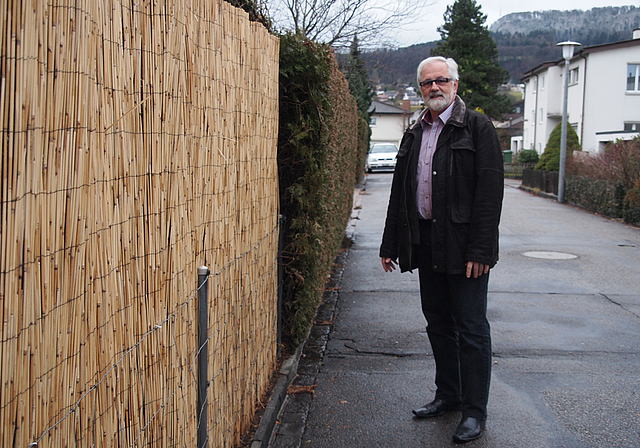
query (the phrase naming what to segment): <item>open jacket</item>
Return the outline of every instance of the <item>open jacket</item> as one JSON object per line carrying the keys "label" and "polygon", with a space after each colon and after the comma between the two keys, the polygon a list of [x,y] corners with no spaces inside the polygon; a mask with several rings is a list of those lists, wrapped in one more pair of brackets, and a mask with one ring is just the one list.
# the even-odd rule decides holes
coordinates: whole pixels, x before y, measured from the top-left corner
{"label": "open jacket", "polygon": [[[504,182],[502,153],[494,126],[485,115],[468,109],[460,97],[456,96],[451,116],[440,134],[433,158],[432,225],[432,266],[435,271],[456,274],[465,273],[467,261],[479,262],[493,267],[498,259],[498,229],[502,206]],[[416,201],[418,155],[420,151],[422,135],[421,121],[427,109],[404,134],[397,157],[381,247],[380,256],[398,260],[401,272],[416,269],[415,245],[420,244],[419,219]]]}

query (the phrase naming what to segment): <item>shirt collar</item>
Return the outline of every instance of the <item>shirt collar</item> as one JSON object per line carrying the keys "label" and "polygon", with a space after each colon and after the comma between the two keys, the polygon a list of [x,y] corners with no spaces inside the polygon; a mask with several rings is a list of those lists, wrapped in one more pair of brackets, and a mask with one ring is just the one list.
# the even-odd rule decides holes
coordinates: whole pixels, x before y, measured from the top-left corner
{"label": "shirt collar", "polygon": [[[453,108],[455,101],[453,101],[438,117],[441,121],[443,125],[447,123],[451,116],[453,112]],[[430,125],[433,125],[433,121],[431,117],[431,111],[427,110],[423,117],[423,123]]]}

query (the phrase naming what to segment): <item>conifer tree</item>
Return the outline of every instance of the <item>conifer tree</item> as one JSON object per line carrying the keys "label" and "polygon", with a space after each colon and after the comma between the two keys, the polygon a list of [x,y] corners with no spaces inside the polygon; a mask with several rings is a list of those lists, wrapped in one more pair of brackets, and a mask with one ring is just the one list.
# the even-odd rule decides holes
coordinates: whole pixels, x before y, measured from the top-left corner
{"label": "conifer tree", "polygon": [[372,101],[372,90],[370,85],[366,68],[360,52],[358,39],[356,34],[354,37],[350,47],[350,51],[347,57],[343,71],[348,82],[350,90],[353,95],[356,99],[359,113],[368,118],[368,110]]}
{"label": "conifer tree", "polygon": [[491,37],[488,29],[485,25],[486,17],[480,10],[480,6],[473,0],[456,0],[452,5],[448,6],[444,15],[445,23],[437,29],[441,36],[441,40],[435,48],[431,50],[430,54],[454,58],[459,65],[460,79],[458,93],[463,99],[469,108],[480,110],[490,117],[498,119],[505,113],[511,111],[508,97],[498,94],[497,88],[508,79],[508,73],[499,66],[498,58],[499,54],[495,42]]}
{"label": "conifer tree", "polygon": [[[561,151],[561,138],[562,122],[559,122],[550,135],[547,144],[543,153],[535,167],[536,170],[559,171]],[[571,157],[574,151],[580,151],[581,147],[579,142],[579,138],[572,125],[567,125],[567,158]]]}
{"label": "conifer tree", "polygon": [[370,117],[369,109],[372,102],[373,95],[364,61],[361,57],[357,35],[354,37],[350,47],[350,51],[347,57],[342,70],[349,84],[350,91],[356,100],[358,112],[358,132],[356,158],[357,158],[356,178],[356,182],[360,181],[362,176],[365,162],[370,143],[371,130],[369,125]]}

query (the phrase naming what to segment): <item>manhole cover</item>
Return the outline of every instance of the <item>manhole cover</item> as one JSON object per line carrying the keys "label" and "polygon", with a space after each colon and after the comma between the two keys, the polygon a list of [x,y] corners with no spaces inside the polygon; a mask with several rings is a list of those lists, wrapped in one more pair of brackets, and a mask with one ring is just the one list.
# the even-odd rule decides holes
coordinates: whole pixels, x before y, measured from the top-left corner
{"label": "manhole cover", "polygon": [[527,257],[540,259],[557,260],[563,260],[574,259],[578,257],[572,254],[559,252],[547,251],[529,251],[522,254]]}

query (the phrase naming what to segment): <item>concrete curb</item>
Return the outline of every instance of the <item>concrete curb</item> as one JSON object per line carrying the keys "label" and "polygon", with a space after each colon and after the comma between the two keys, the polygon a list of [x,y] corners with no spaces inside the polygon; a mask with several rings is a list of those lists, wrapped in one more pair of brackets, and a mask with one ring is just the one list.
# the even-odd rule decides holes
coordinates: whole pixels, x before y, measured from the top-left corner
{"label": "concrete curb", "polygon": [[286,398],[288,387],[296,376],[299,361],[304,345],[303,343],[298,348],[293,355],[284,361],[278,373],[279,377],[271,395],[269,402],[261,419],[258,427],[255,433],[251,448],[267,448],[269,444],[279,414]]}
{"label": "concrete curb", "polygon": [[549,199],[552,199],[557,201],[557,196],[555,195],[556,194],[539,191],[529,187],[527,187],[520,185],[518,188],[521,190],[526,192],[532,194]]}

